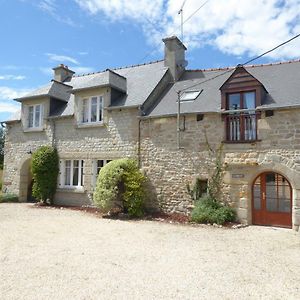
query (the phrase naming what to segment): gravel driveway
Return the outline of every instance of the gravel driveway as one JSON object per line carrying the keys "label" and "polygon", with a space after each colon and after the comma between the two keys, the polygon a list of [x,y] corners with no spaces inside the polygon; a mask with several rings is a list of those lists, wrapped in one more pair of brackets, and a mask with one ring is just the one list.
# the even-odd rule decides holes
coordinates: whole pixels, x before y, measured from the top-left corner
{"label": "gravel driveway", "polygon": [[253,226],[241,229],[227,229],[204,226],[195,227],[146,221],[124,221],[106,220],[78,211],[51,209],[37,209],[28,204],[0,204],[0,299],[152,299],[300,299],[300,234],[289,230]]}

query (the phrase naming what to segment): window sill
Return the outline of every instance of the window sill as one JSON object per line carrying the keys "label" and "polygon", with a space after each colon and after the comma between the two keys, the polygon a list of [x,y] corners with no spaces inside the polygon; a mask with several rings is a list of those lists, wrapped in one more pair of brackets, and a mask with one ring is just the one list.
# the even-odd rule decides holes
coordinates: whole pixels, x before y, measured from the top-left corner
{"label": "window sill", "polygon": [[85,123],[77,123],[77,128],[84,128],[99,127],[104,127],[105,125],[105,124],[102,120],[101,122]]}
{"label": "window sill", "polygon": [[22,131],[25,132],[40,132],[44,131],[44,128],[43,127],[40,127],[36,128],[26,128]]}
{"label": "window sill", "polygon": [[232,141],[228,141],[226,140],[222,141],[222,143],[227,144],[254,144],[258,142],[262,142],[261,141],[260,139],[255,139],[257,140],[244,140]]}
{"label": "window sill", "polygon": [[58,189],[57,187],[57,192],[61,192],[74,193],[85,193],[85,191],[83,187],[59,187]]}

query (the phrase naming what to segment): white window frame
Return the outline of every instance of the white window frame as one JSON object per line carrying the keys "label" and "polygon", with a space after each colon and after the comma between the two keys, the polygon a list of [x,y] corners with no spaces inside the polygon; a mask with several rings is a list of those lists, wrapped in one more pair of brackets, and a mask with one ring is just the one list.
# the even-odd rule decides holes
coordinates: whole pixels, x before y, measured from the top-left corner
{"label": "white window frame", "polygon": [[[32,105],[27,105],[26,108],[27,111],[26,116],[26,128],[30,130],[39,129],[43,128],[42,127],[42,121],[43,109],[43,105],[41,104],[36,104]],[[35,125],[36,121],[36,113],[37,107],[40,107],[40,111],[38,123],[38,126]],[[31,107],[33,108],[33,115],[32,122],[32,126],[29,126],[30,122],[30,116],[29,112]]]}
{"label": "white window frame", "polygon": [[[88,125],[95,124],[102,124],[103,122],[103,109],[104,99],[103,95],[97,95],[93,96],[87,97],[82,97],[80,100],[80,107],[78,119],[78,123],[83,125],[88,124]],[[92,99],[95,98],[97,99],[96,118],[96,121],[92,121]],[[86,101],[87,101],[88,112],[87,117],[87,121],[84,121],[83,118],[84,113],[83,102]],[[101,106],[101,110],[100,112],[100,108]]]}
{"label": "white window frame", "polygon": [[[60,175],[59,188],[72,189],[77,189],[82,190],[84,185],[84,160],[80,159],[65,159],[60,161]],[[77,185],[73,185],[74,165],[74,161],[78,161],[78,181]],[[70,161],[70,184],[66,185],[65,179],[66,171],[66,161]]]}
{"label": "white window frame", "polygon": [[[105,159],[96,159],[94,160],[93,161],[93,170],[92,174],[93,176],[92,181],[92,185],[95,189],[96,186],[98,175],[97,171],[98,161],[103,161],[103,167],[109,162],[113,160],[109,159],[111,160]],[[101,169],[102,168],[100,168],[99,173]]]}

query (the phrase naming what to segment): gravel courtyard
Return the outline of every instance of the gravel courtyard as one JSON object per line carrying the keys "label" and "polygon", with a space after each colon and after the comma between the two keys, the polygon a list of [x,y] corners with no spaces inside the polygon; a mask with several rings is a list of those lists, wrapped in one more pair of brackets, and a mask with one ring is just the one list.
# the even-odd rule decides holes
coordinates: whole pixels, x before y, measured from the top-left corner
{"label": "gravel courtyard", "polygon": [[78,211],[51,209],[37,209],[28,204],[0,204],[0,299],[225,299],[300,299],[300,234],[289,230],[253,226],[241,229],[228,229],[203,226],[186,226],[147,221],[124,221],[106,220]]}

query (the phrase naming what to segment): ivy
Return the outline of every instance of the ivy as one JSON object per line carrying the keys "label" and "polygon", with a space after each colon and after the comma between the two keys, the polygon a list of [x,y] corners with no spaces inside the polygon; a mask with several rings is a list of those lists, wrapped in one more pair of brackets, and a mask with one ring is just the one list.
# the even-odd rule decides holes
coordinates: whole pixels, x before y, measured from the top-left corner
{"label": "ivy", "polygon": [[52,205],[55,192],[56,192],[58,172],[59,172],[59,160],[57,150],[49,146],[43,146],[33,153],[32,158],[31,170],[33,175],[33,180],[34,180],[32,193],[34,197],[43,203]]}

